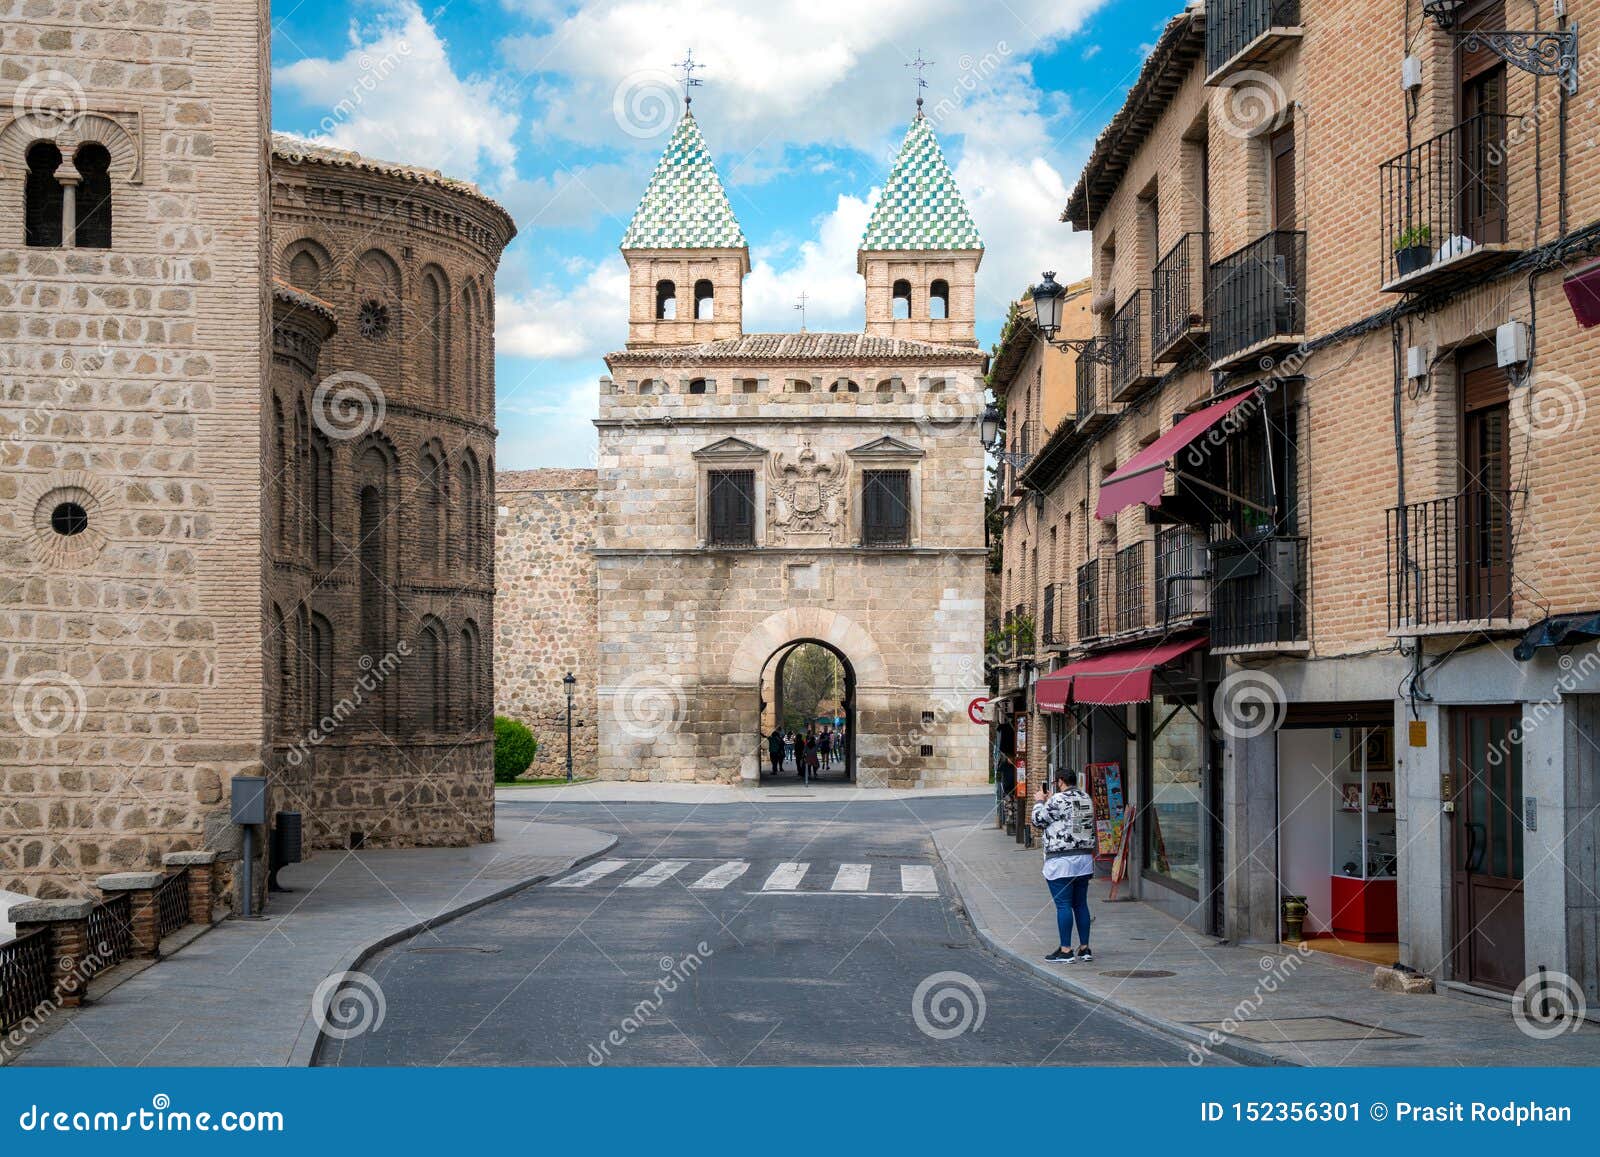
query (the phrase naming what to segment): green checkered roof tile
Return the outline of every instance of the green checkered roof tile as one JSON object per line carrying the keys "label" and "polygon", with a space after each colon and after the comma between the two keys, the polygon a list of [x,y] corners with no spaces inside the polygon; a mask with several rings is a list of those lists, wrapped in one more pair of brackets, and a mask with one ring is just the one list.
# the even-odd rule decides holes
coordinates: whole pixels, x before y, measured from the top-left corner
{"label": "green checkered roof tile", "polygon": [[686,112],[679,122],[655,170],[621,244],[622,249],[744,248],[748,245],[727,198],[709,150],[692,114]]}
{"label": "green checkered roof tile", "polygon": [[974,250],[984,248],[976,227],[929,123],[919,112],[907,132],[890,175],[875,206],[859,248],[863,250]]}

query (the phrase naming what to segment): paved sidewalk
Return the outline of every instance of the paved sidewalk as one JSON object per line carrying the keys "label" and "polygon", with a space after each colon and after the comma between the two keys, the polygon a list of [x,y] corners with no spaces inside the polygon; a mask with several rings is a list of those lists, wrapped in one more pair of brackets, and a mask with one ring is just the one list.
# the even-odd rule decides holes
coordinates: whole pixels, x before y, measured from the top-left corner
{"label": "paved sidewalk", "polygon": [[[1218,1023],[1236,1017],[1237,1028],[1215,1052],[1248,1063],[1314,1065],[1600,1065],[1600,1027],[1588,1023],[1549,1042],[1533,1039],[1518,1029],[1507,1003],[1447,994],[1403,995],[1373,989],[1371,968],[1327,961],[1324,954],[1274,946],[1228,946],[1195,932],[1144,903],[1108,900],[1109,882],[1097,879],[1091,886],[1093,965],[1047,965],[1040,959],[1057,945],[1054,910],[1041,874],[1040,850],[1023,849],[990,822],[934,832],[935,847],[981,938],[1064,987],[1204,1048]],[[1129,971],[1158,973],[1149,977],[1127,977]]]}
{"label": "paved sidewalk", "polygon": [[497,816],[497,840],[477,847],[351,852],[324,851],[279,873],[292,894],[272,896],[270,915],[262,919],[229,919],[80,1010],[59,1013],[12,1063],[22,1065],[115,1065],[119,1066],[308,1065],[318,1036],[310,1005],[318,984],[333,973],[356,969],[374,950],[419,932],[423,943],[437,943],[449,933],[435,931],[439,924],[600,854],[616,844],[615,836],[583,827],[522,821],[503,813]]}
{"label": "paved sidewalk", "polygon": [[863,788],[841,783],[827,783],[806,787],[793,778],[784,777],[753,787],[707,784],[619,781],[603,781],[567,786],[530,786],[498,785],[496,795],[499,802],[582,803],[655,803],[699,805],[729,804],[760,805],[805,802],[842,803],[994,795],[994,787],[985,784],[968,787],[914,789]]}

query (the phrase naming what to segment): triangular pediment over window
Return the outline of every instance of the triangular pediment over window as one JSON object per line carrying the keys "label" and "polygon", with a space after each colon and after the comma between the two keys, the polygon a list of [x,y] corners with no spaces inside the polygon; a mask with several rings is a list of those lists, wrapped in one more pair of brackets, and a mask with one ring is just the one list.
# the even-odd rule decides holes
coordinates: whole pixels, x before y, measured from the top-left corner
{"label": "triangular pediment over window", "polygon": [[727,437],[693,452],[693,456],[698,459],[707,460],[739,461],[767,457],[770,451],[735,437]]}
{"label": "triangular pediment over window", "polygon": [[884,436],[865,444],[851,449],[847,453],[854,458],[870,457],[876,459],[918,459],[924,456],[924,451],[919,447],[909,444],[891,436]]}

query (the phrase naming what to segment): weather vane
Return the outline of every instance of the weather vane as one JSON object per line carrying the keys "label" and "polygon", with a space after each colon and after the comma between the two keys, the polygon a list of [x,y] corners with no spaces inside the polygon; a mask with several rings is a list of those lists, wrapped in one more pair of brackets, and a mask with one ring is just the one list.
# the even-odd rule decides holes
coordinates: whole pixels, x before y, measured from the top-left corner
{"label": "weather vane", "polygon": [[695,78],[693,73],[705,66],[692,60],[692,49],[686,51],[686,55],[684,60],[672,66],[682,72],[682,83],[684,87],[684,97],[686,110],[692,102],[691,88],[703,85],[703,81]]}
{"label": "weather vane", "polygon": [[806,313],[807,303],[809,299],[807,292],[803,291],[802,292],[793,308],[801,313],[801,333],[806,332]]}
{"label": "weather vane", "polygon": [[923,106],[922,90],[929,86],[923,74],[926,68],[936,62],[924,60],[919,47],[915,60],[907,63],[905,67],[915,69],[917,73],[916,81],[918,89],[918,94],[916,102],[919,117]]}

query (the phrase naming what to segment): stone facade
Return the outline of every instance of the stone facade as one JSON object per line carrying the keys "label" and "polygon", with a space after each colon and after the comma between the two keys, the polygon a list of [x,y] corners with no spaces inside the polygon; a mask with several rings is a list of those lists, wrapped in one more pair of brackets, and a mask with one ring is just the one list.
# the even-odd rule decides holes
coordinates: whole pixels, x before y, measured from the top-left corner
{"label": "stone facade", "polygon": [[495,711],[529,726],[540,744],[527,777],[564,776],[566,767],[567,702],[562,680],[570,672],[575,678],[572,738],[573,775],[586,778],[596,774],[599,737],[596,710],[596,642],[597,622],[595,542],[597,477],[594,470],[546,470],[503,472],[497,478]]}
{"label": "stone facade", "polygon": [[[969,302],[982,245],[968,227],[927,237],[893,210],[876,214],[872,232],[881,249],[863,253],[862,266],[922,270],[940,279],[951,316],[936,325],[946,344],[875,334],[743,334],[706,341],[706,320],[681,311],[663,319],[654,298],[638,291],[670,260],[725,270],[730,241],[744,270],[743,242],[692,119],[685,118],[630,227],[623,253],[636,273],[629,347],[611,356],[600,390],[596,557],[598,613],[598,772],[603,778],[757,783],[763,761],[762,679],[774,656],[803,640],[828,644],[845,664],[854,779],[873,786],[940,786],[986,782],[985,733],[966,718],[968,701],[983,694],[982,639],[985,564],[982,449],[977,433],[983,357],[973,341]],[[966,215],[927,125],[916,123],[901,153],[936,187],[952,221]],[[904,523],[890,541],[873,540],[879,525],[865,516],[864,488],[890,475],[903,490]],[[682,236],[669,193],[694,189],[696,210],[683,218],[719,224],[711,235]],[[737,296],[725,291],[711,304],[712,318],[737,322]],[[729,538],[725,521],[730,486],[737,489],[737,536]],[[889,309],[887,284],[869,315]]]}
{"label": "stone facade", "polygon": [[[0,334],[7,347],[0,396],[0,887],[39,896],[83,895],[104,872],[159,869],[165,854],[210,846],[233,855],[239,835],[228,819],[229,780],[242,773],[271,776],[274,807],[302,810],[310,845],[464,843],[492,832],[489,729],[493,495],[492,273],[513,226],[499,206],[438,174],[322,150],[269,150],[267,4],[253,0],[139,6],[108,25],[94,4],[8,4],[0,100]],[[355,715],[337,709],[364,667],[405,646],[411,657]],[[367,509],[385,526],[376,552],[362,526],[362,490],[383,499]],[[343,420],[371,413],[381,393],[387,416],[352,435]],[[429,518],[430,477],[445,477],[442,521]],[[330,409],[328,376],[349,369],[366,377],[342,380]]]}
{"label": "stone facade", "polygon": [[[58,2],[3,5],[6,34],[0,87],[0,333],[5,349],[0,405],[0,887],[40,896],[82,895],[91,879],[110,870],[159,868],[164,851],[201,846],[226,820],[227,783],[234,774],[261,771],[266,724],[260,620],[264,589],[261,396],[268,369],[267,4],[260,0],[139,5],[107,23],[97,4]],[[92,175],[109,158],[109,247],[101,247],[66,191],[99,201]],[[45,244],[29,245],[30,224],[46,230]]]}

